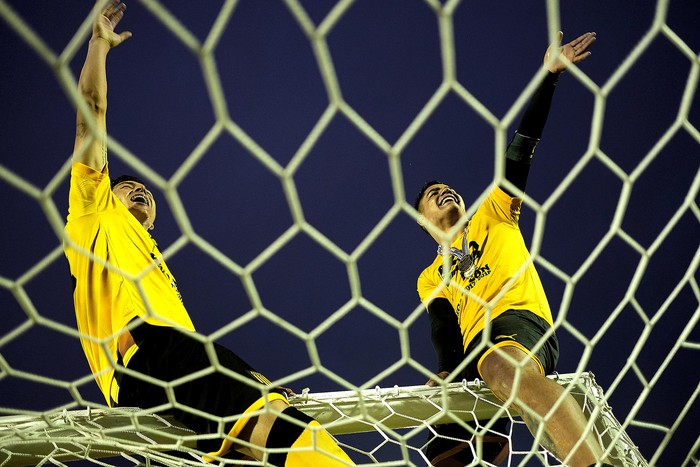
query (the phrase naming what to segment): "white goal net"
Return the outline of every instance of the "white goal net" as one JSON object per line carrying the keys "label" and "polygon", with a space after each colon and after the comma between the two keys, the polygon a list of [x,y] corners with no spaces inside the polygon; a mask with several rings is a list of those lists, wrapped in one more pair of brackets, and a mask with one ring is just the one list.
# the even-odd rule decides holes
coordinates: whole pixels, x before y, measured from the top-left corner
{"label": "white goal net", "polygon": [[[291,399],[293,405],[319,421],[334,435],[345,441],[347,448],[360,463],[393,464],[381,461],[382,451],[387,445],[402,453],[403,459],[427,462],[420,449],[430,437],[432,425],[464,421],[483,421],[477,427],[485,434],[489,433],[487,421],[493,417],[507,416],[510,421],[508,432],[500,433],[512,441],[519,425],[508,412],[503,413],[500,403],[483,383],[462,381],[439,388],[418,386],[319,393],[305,392]],[[12,416],[0,418],[0,458],[4,467],[32,465],[43,462],[65,463],[69,461],[117,457],[123,462],[136,464],[144,462],[171,464],[199,465],[202,453],[195,449],[196,434],[169,418],[145,413],[137,409],[122,408],[118,410],[87,410],[45,414],[40,417]],[[590,419],[595,420],[594,430],[601,445],[607,448],[609,461],[622,466],[647,466],[646,461],[613,414],[601,389],[590,374],[558,375],[554,378],[563,386],[569,387],[576,400]],[[541,449],[532,451],[513,445],[509,465],[532,457],[548,463],[548,453]],[[350,434],[370,434],[368,439],[354,441]],[[476,453],[478,437],[471,444]]]}
{"label": "white goal net", "polygon": [[[591,57],[562,76],[532,168],[520,223],[552,306],[561,348],[558,382],[571,390],[615,465],[697,465],[700,461],[698,352],[700,348],[698,266],[700,262],[700,99],[696,96],[700,69],[700,2],[651,0],[631,5],[607,1],[470,2],[427,0],[317,0],[131,1],[120,27],[134,35],[108,58],[110,172],[135,174],[148,181],[159,203],[155,235],[199,333],[233,350],[274,381],[300,393],[291,403],[322,421],[357,464],[423,465],[432,425],[446,419],[475,421],[480,428],[471,446],[477,453],[492,416],[507,418],[511,450],[508,465],[559,465],[529,434],[518,417],[501,407],[483,384],[456,381],[438,389],[422,386],[436,368],[428,320],[415,292],[416,277],[434,256],[434,243],[417,227],[411,202],[425,179],[441,179],[459,189],[468,206],[498,179],[505,145],[538,81],[543,51],[558,29],[569,40],[588,30],[599,34]],[[87,366],[75,328],[70,279],[62,247],[75,120],[76,82],[90,32],[92,2],[0,0],[0,214],[0,465],[187,465],[199,463],[193,433],[169,419],[129,409],[108,410]]]}

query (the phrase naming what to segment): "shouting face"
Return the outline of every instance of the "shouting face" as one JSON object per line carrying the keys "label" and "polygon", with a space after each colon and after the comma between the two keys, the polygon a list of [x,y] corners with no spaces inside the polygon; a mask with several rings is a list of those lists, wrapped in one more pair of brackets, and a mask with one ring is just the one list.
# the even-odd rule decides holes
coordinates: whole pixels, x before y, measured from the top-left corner
{"label": "shouting face", "polygon": [[127,208],[142,225],[148,230],[153,229],[156,215],[156,204],[152,194],[143,183],[135,181],[123,181],[115,185],[112,190],[116,196]]}

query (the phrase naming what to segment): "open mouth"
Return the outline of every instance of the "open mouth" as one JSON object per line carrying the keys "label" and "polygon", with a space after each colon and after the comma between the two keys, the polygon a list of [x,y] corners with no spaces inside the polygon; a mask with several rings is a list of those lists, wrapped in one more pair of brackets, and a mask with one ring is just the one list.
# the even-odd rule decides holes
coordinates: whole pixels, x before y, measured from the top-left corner
{"label": "open mouth", "polygon": [[446,194],[440,201],[439,206],[443,206],[449,202],[454,202],[452,203],[458,204],[458,201],[456,197],[452,194]]}
{"label": "open mouth", "polygon": [[146,206],[150,205],[149,204],[148,199],[145,195],[141,194],[135,194],[130,198],[131,202],[136,203],[142,204]]}

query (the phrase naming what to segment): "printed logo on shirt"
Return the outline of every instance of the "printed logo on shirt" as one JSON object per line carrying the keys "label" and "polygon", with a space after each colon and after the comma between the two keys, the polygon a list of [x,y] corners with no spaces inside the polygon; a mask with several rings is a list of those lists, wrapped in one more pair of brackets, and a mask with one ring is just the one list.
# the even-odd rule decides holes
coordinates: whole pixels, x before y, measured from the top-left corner
{"label": "printed logo on shirt", "polygon": [[[478,264],[483,254],[483,250],[488,240],[488,234],[481,245],[473,240],[469,242],[468,247],[469,252],[463,254],[461,259],[455,259],[453,255],[453,261],[450,267],[450,277],[457,280],[467,290],[471,290],[477,283],[481,279],[491,273],[488,263],[480,267]],[[443,269],[442,265],[437,269],[440,276],[444,278]]]}
{"label": "printed logo on shirt", "polygon": [[182,297],[177,286],[177,282],[176,281],[163,266],[162,261],[156,256],[154,252],[157,247],[157,244],[154,244],[154,247],[150,254],[151,257],[156,264],[158,268],[162,273],[170,282],[171,286],[175,292],[179,300],[182,302]]}

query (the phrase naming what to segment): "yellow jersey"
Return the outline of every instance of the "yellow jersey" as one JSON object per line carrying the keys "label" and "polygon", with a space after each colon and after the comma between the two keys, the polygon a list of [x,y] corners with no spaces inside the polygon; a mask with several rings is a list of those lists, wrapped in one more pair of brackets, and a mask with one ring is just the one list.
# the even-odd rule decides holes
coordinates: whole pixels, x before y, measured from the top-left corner
{"label": "yellow jersey", "polygon": [[443,256],[439,253],[430,266],[421,273],[417,282],[417,288],[420,299],[427,306],[434,298],[447,298],[457,315],[463,338],[464,349],[481,332],[485,324],[486,312],[490,309],[490,320],[508,310],[528,310],[543,318],[552,326],[552,314],[541,281],[534,266],[518,225],[521,203],[521,198],[513,198],[497,187],[487,197],[470,220],[465,230],[451,245],[452,265],[447,279],[443,281]]}
{"label": "yellow jersey", "polygon": [[147,231],[112,192],[107,166],[102,173],[78,162],[72,166],[69,200],[69,211],[65,230],[67,237],[64,247],[74,284],[74,303],[78,330],[81,336],[81,343],[91,369],[106,400],[110,405],[110,385],[114,371],[112,362],[117,360],[117,341],[122,330],[134,317],[140,317],[149,324],[176,327],[194,331],[194,327],[181,299],[176,282],[166,265],[155,241]]}

